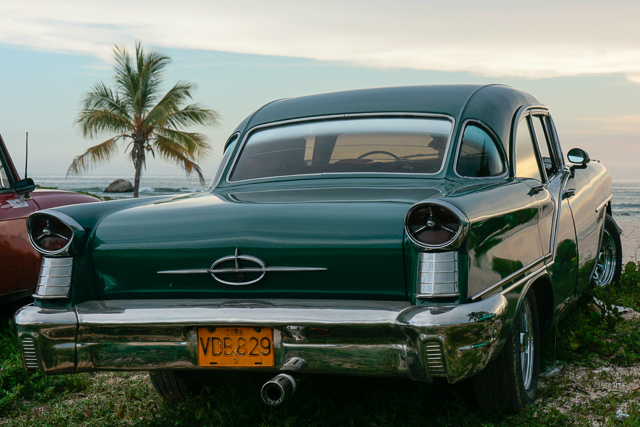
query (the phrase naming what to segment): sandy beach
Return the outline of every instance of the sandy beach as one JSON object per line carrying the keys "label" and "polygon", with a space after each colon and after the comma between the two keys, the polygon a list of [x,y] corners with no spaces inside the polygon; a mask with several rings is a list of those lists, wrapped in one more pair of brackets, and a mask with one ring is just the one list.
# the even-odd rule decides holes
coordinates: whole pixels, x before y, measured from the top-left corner
{"label": "sandy beach", "polygon": [[623,265],[630,261],[638,262],[640,259],[640,222],[625,222],[616,218],[619,225],[623,230],[621,239],[623,250]]}

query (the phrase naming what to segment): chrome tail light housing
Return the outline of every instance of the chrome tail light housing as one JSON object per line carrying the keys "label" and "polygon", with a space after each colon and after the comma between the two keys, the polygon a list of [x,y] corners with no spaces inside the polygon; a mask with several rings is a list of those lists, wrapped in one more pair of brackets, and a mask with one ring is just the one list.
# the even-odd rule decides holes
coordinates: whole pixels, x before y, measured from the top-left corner
{"label": "chrome tail light housing", "polygon": [[454,251],[446,252],[421,252],[419,255],[417,290],[416,298],[442,298],[459,297],[458,276],[458,253]]}
{"label": "chrome tail light housing", "polygon": [[405,231],[417,252],[417,277],[415,285],[415,298],[420,299],[449,298],[459,298],[460,294],[459,285],[459,251],[467,236],[469,228],[469,221],[465,214],[452,204],[442,200],[432,199],[413,205],[407,212],[405,219]]}
{"label": "chrome tail light housing", "polygon": [[82,239],[85,230],[74,220],[70,217],[57,211],[39,211],[30,215],[27,221],[27,225],[30,243],[41,254],[46,257],[65,257],[70,256],[72,246]]}
{"label": "chrome tail light housing", "polygon": [[408,236],[411,241],[420,248],[425,249],[457,249],[464,240],[467,234],[469,221],[465,215],[456,207],[446,202],[438,200],[432,200],[413,205],[407,212],[405,219],[405,229]]}
{"label": "chrome tail light housing", "polygon": [[38,284],[36,288],[36,293],[32,296],[37,299],[61,299],[68,298],[70,293],[72,272],[73,268],[73,258],[69,257],[64,257],[48,258],[44,257],[42,262]]}

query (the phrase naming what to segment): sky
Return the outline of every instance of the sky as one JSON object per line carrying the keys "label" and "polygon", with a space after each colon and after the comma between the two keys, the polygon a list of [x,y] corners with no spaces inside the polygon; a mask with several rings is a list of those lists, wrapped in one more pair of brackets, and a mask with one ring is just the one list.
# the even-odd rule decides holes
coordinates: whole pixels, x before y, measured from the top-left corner
{"label": "sky", "polygon": [[[85,95],[97,81],[113,85],[113,45],[133,48],[137,40],[147,49],[156,49],[173,58],[165,76],[165,90],[181,79],[198,84],[193,100],[220,113],[222,120],[218,127],[189,128],[207,135],[213,148],[212,154],[200,164],[207,180],[214,175],[220,161],[225,140],[245,117],[271,100],[309,94],[370,87],[452,83],[503,83],[530,92],[550,108],[564,150],[579,146],[608,167],[615,181],[640,180],[640,1],[565,0],[525,2],[494,0],[340,0],[309,1],[261,0],[217,1],[213,0],[149,1],[1,0],[0,5],[0,132],[21,174],[23,170],[25,133],[29,132],[29,176],[65,175],[71,160],[91,146],[108,139],[108,135],[94,140],[84,139],[74,123]],[[133,178],[133,168],[122,144],[120,156],[84,175]],[[160,159],[147,159],[146,176],[184,175],[178,167]]]}

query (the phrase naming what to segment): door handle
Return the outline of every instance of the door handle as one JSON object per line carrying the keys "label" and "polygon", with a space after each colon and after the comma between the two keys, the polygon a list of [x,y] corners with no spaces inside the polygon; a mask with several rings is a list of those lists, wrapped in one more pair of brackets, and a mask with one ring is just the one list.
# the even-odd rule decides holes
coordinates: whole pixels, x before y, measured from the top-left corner
{"label": "door handle", "polygon": [[540,185],[532,187],[529,193],[530,197],[531,196],[538,194],[545,189],[545,186],[543,185]]}
{"label": "door handle", "polygon": [[568,189],[563,193],[562,200],[570,198],[574,196],[576,191],[574,190],[576,189]]}

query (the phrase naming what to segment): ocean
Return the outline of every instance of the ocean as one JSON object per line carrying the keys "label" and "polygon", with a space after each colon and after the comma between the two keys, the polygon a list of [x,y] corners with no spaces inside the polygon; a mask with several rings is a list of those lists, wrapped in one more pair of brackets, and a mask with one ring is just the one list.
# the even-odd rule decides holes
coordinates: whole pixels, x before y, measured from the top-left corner
{"label": "ocean", "polygon": [[[37,185],[44,187],[55,187],[62,190],[90,192],[101,197],[109,197],[113,199],[127,198],[131,197],[133,193],[104,193],[104,189],[117,178],[112,176],[80,176],[70,177],[47,175],[39,176],[32,176]],[[197,179],[183,176],[142,176],[140,188],[140,197],[159,195],[174,195],[202,191],[208,186],[209,180],[203,187]],[[640,182],[623,181],[613,183],[613,213],[615,218],[620,221],[635,222],[640,222]],[[132,178],[128,179],[133,182]]]}
{"label": "ocean", "polygon": [[[112,199],[132,198],[132,193],[105,193],[104,191],[111,182],[115,181],[119,177],[109,176],[77,176],[71,177],[48,175],[36,176],[31,176],[38,186],[45,187],[56,188],[62,190],[88,192],[96,195],[100,197],[108,197]],[[195,178],[188,178],[184,176],[146,176],[142,175],[139,192],[139,196],[143,197],[161,195],[176,195],[201,191],[205,189],[210,183],[209,179],[204,186]],[[128,180],[133,183],[133,178],[128,178],[124,177]]]}
{"label": "ocean", "polygon": [[640,182],[625,181],[623,182],[614,182],[612,190],[613,196],[613,215],[616,220],[630,222],[640,222]]}

